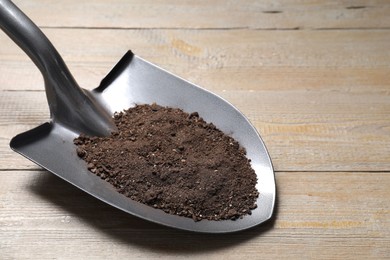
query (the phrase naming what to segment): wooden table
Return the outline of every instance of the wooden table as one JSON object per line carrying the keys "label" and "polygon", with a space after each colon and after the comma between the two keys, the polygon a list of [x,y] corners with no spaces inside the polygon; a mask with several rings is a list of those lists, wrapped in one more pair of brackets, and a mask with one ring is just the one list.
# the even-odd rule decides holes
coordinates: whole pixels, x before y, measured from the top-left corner
{"label": "wooden table", "polygon": [[326,1],[248,1],[101,0],[69,1],[15,0],[18,5],[38,24],[56,46],[81,86],[93,89],[129,48],[136,54],[220,95],[235,105],[252,121],[264,140],[274,164],[278,192],[275,216],[270,222],[244,232],[226,235],[207,235],[184,232],[149,223],[121,212],[89,196],[11,151],[8,144],[13,136],[49,120],[49,114],[42,79],[39,72],[25,54],[1,32],[0,39],[0,259],[89,259],[152,258],[245,259],[366,259],[390,259],[390,2],[386,0]]}

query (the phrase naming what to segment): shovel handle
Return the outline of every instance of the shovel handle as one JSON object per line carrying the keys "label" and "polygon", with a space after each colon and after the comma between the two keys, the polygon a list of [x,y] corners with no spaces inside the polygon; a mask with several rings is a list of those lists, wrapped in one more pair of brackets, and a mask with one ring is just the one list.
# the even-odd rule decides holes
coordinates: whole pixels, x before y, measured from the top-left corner
{"label": "shovel handle", "polygon": [[95,101],[88,91],[81,89],[75,80],[58,52],[48,39],[38,27],[16,6],[10,0],[0,0],[0,28],[28,55],[42,73],[45,83],[46,94],[51,114],[52,120],[63,124],[79,132],[83,132],[87,134],[103,135],[107,135],[115,129],[110,116],[107,111]]}

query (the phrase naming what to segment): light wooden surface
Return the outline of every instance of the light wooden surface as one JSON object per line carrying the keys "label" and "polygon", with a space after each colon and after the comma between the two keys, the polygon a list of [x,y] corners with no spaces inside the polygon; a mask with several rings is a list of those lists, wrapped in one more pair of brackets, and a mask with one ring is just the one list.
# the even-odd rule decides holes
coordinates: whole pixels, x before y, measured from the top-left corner
{"label": "light wooden surface", "polygon": [[105,205],[55,177],[10,150],[8,143],[15,134],[28,130],[48,120],[49,116],[41,75],[27,56],[4,34],[0,33],[0,259],[176,258],[226,259],[390,259],[390,1],[185,1],[163,0],[156,1],[100,0],[76,1],[14,0],[42,28],[63,56],[81,86],[93,89],[129,48],[144,58],[169,70],[222,96],[239,108],[253,123],[259,131],[273,160],[277,184],[277,204],[274,218],[266,224],[241,233],[219,236],[195,234],[170,229],[143,221]]}

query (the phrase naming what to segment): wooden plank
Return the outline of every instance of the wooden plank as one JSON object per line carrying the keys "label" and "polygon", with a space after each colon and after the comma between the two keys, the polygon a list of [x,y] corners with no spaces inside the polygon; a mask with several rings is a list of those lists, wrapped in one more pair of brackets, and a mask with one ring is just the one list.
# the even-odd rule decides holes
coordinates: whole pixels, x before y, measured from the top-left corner
{"label": "wooden plank", "polygon": [[[120,59],[128,49],[132,49],[135,53],[176,73],[188,71],[192,74],[196,74],[203,70],[221,70],[225,69],[236,70],[259,69],[259,74],[263,68],[282,68],[286,67],[301,68],[325,68],[335,71],[339,69],[356,68],[362,69],[367,68],[388,69],[390,64],[390,52],[388,46],[390,35],[387,30],[294,31],[215,30],[116,30],[102,29],[98,30],[76,29],[45,29],[44,31],[71,67],[76,66],[92,69],[104,67],[104,73],[100,78]],[[20,62],[29,60],[16,45],[2,33],[0,39],[1,44],[0,55],[2,62],[6,62],[8,69],[18,68]]]}
{"label": "wooden plank", "polygon": [[[98,85],[100,81],[130,47],[138,55],[210,90],[289,90],[293,89],[308,90],[324,89],[337,91],[354,92],[377,90],[388,94],[390,78],[390,53],[388,46],[390,35],[387,30],[363,31],[251,31],[245,30],[225,31],[201,30],[203,31],[135,30],[97,30],[63,29],[46,29],[44,30],[63,56],[80,85],[90,89]],[[0,88],[10,90],[43,90],[42,77],[27,56],[10,40],[4,35],[0,35]]]}
{"label": "wooden plank", "polygon": [[39,26],[74,27],[155,28],[217,28],[284,29],[340,28],[390,28],[390,3],[385,0],[354,0],[330,1],[320,0],[290,1],[286,0],[266,1],[249,0],[245,1],[229,1],[217,0],[211,1],[203,0],[199,1],[155,0],[112,0],[108,2],[103,0],[71,1],[56,1],[38,0],[34,1],[22,0],[15,1]]}
{"label": "wooden plank", "polygon": [[[44,29],[63,56],[80,85],[90,89],[98,85],[101,80],[130,47],[135,53],[183,77],[212,90],[289,90],[293,89],[310,90],[323,89],[348,92],[370,91],[374,88],[388,94],[390,81],[390,53],[388,47],[390,35],[386,30],[364,31],[317,31],[313,32],[301,31],[279,31],[275,32],[242,30],[222,31],[205,30],[199,31],[139,30],[90,30],[68,29]],[[4,35],[0,35],[0,73],[0,88],[10,90],[42,90],[43,83],[38,71],[18,47]]]}
{"label": "wooden plank", "polygon": [[[371,68],[359,67],[335,68],[321,67],[317,68],[309,67],[267,67],[263,66],[246,68],[245,67],[223,68],[211,68],[207,69],[200,66],[195,68],[186,69],[181,66],[176,65],[165,62],[157,62],[161,67],[166,68],[178,75],[198,85],[211,91],[242,90],[242,91],[271,90],[280,91],[303,90],[311,91],[324,90],[344,92],[355,92],[380,91],[386,95],[389,89],[390,75],[390,68]],[[0,65],[0,89],[8,91],[44,91],[44,86],[43,79],[39,72],[29,60],[17,62],[3,61]],[[92,89],[98,86],[100,82],[108,73],[114,64],[121,58],[118,54],[117,61],[97,63],[70,62],[69,66],[80,85],[88,89]]]}
{"label": "wooden plank", "polygon": [[[243,91],[228,90],[216,92],[236,106],[248,117],[259,131],[270,153],[276,171],[385,171],[390,169],[389,155],[390,151],[390,97],[381,91],[367,91],[362,93],[327,91],[301,91],[297,90],[267,91]],[[0,160],[0,169],[25,169],[25,167],[33,167],[32,163],[13,153],[8,147],[9,140],[16,134],[35,127],[49,119],[49,112],[44,92],[6,91],[1,93],[0,100],[0,126],[0,146],[2,153]]]}
{"label": "wooden plank", "polygon": [[[171,57],[174,63],[167,61],[168,59],[152,57],[155,63],[182,77],[211,91],[238,90],[246,91],[267,90],[283,91],[300,90],[314,91],[323,90],[346,92],[357,92],[379,91],[386,95],[389,89],[390,75],[390,67],[366,67],[359,65],[352,67],[318,67],[270,66],[262,66],[244,67],[241,63],[234,67],[208,68],[200,63],[193,64],[182,61],[178,58]],[[19,56],[23,60],[17,61],[3,60],[0,64],[0,89],[8,91],[44,91],[44,85],[42,77],[31,61]],[[68,65],[80,85],[88,89],[92,89],[98,86],[100,82],[120,59],[121,55],[119,54],[111,61],[93,62],[69,61]],[[191,68],[185,67],[185,65],[194,66]]]}
{"label": "wooden plank", "polygon": [[95,199],[45,171],[0,171],[0,246],[2,258],[36,259],[113,258],[135,257],[145,259],[164,258],[219,259],[223,258],[234,259],[242,258],[253,259],[257,258],[298,259],[317,259],[325,257],[332,259],[355,259],[359,258],[384,259],[389,258],[390,212],[389,195],[390,175],[386,173],[325,173],[321,174],[314,172],[277,173],[276,178],[278,186],[278,202],[276,215],[272,221],[262,226],[241,233],[213,236],[177,231],[146,222],[119,211]]}

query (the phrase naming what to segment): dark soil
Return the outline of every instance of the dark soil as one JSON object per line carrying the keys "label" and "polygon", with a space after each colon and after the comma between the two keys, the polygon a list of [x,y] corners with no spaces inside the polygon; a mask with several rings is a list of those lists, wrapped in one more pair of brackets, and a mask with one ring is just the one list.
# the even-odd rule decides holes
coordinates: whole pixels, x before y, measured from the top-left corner
{"label": "dark soil", "polygon": [[77,155],[85,160],[90,171],[113,185],[118,191],[131,199],[162,210],[168,213],[193,218],[196,222],[203,219],[214,220],[236,219],[250,213],[256,206],[258,192],[255,187],[257,181],[255,173],[245,155],[245,151],[236,141],[219,130],[212,123],[207,123],[196,113],[188,114],[179,109],[164,107],[154,105],[138,105],[123,112],[115,113],[114,118],[118,131],[107,137],[92,137],[81,135],[73,141],[77,146]]}

